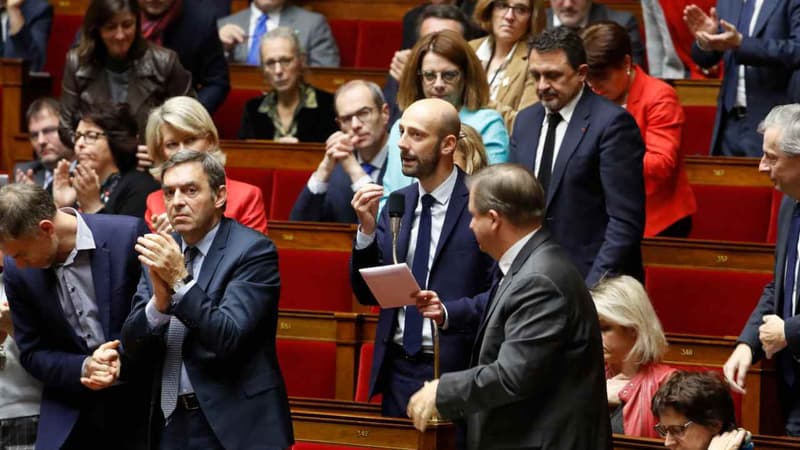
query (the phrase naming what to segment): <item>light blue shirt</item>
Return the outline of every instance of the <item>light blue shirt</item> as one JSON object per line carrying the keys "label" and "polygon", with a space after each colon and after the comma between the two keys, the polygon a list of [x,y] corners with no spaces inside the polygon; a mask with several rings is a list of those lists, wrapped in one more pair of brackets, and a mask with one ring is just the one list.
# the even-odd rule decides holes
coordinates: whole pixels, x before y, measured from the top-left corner
{"label": "light blue shirt", "polygon": [[[481,136],[487,155],[489,164],[493,164],[507,162],[509,155],[509,136],[502,117],[496,110],[487,108],[472,111],[462,107],[458,114],[462,123],[472,126]],[[402,172],[402,166],[398,144],[400,138],[399,121],[395,121],[391,128],[388,143],[388,155],[386,163],[386,170],[383,178],[384,194],[381,200],[381,209],[391,192],[409,185],[417,180],[406,176]]]}

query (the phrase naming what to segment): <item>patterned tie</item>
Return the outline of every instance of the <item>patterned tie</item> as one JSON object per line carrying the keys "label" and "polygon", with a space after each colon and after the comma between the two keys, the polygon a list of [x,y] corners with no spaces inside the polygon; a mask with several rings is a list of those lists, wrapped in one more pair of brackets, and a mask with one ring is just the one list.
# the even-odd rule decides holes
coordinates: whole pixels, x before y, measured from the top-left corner
{"label": "patterned tie", "polygon": [[[729,69],[726,69],[727,75],[732,80],[726,81],[723,99],[723,106],[726,112],[735,106],[738,87],[739,71],[739,65],[736,61],[735,51],[732,60],[734,62]],[[756,0],[745,0],[736,26],[737,30],[745,37],[749,37],[750,24],[754,13]]]}
{"label": "patterned tie", "polygon": [[260,43],[263,36],[266,32],[266,26],[268,15],[263,13],[258,19],[253,35],[247,59],[247,64],[256,66],[260,64]]}
{"label": "patterned tie", "polygon": [[[422,207],[419,222],[418,232],[412,267],[412,272],[419,285],[423,289],[427,289],[428,265],[430,250],[432,222],[431,208],[436,199],[431,195],[426,193],[421,199]],[[403,343],[405,351],[410,355],[416,355],[422,348],[422,317],[416,307],[405,307],[405,317]]]}
{"label": "patterned tie", "polygon": [[543,147],[537,179],[540,183],[546,196],[550,183],[555,145],[555,135],[557,126],[562,119],[561,113],[556,112],[547,114],[548,123],[548,127]]}
{"label": "patterned tie", "polygon": [[[176,408],[182,361],[182,345],[186,332],[186,328],[181,321],[172,315],[169,322],[167,334],[167,344],[164,362],[162,369],[161,402],[162,411],[165,419],[169,418]],[[197,248],[193,246],[187,246],[184,252],[185,265],[188,273],[193,275],[193,261],[199,252]]]}

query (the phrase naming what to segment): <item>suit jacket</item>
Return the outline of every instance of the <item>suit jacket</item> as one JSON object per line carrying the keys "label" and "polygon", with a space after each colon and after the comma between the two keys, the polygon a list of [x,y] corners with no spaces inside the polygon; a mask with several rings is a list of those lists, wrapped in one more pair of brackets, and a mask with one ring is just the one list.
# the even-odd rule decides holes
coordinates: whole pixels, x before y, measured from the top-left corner
{"label": "suit jacket", "polygon": [[[643,176],[644,143],[634,120],[625,110],[585,88],[570,121],[553,167],[546,205],[545,225],[585,277],[588,285],[593,285],[606,273],[625,273],[643,279],[643,272],[640,248],[645,219],[645,200]],[[538,143],[546,111],[540,102],[518,113],[511,139],[510,161],[534,168]]]}
{"label": "suit jacket", "polygon": [[696,212],[696,200],[688,180],[680,148],[681,135],[684,122],[684,114],[675,89],[662,81],[646,74],[639,66],[635,66],[635,77],[628,94],[626,108],[636,121],[646,145],[644,160],[644,177],[646,196],[646,220],[644,237],[653,237],[677,221]]}
{"label": "suit jacket", "polygon": [[[225,216],[259,232],[266,234],[267,230],[267,222],[262,191],[256,186],[246,183],[237,181],[226,177],[225,182],[227,193],[227,200],[225,208]],[[162,191],[158,190],[151,193],[146,200],[146,210],[144,214],[145,221],[149,228],[153,229],[152,216],[167,212]]]}
{"label": "suit jacket", "polygon": [[[799,101],[800,91],[789,88],[794,85],[791,81],[793,72],[800,66],[800,44],[796,40],[800,32],[800,0],[775,0],[763,3],[750,37],[744,36],[739,49],[722,52],[704,52],[693,42],[691,56],[698,65],[705,68],[711,67],[722,61],[726,67],[718,100],[718,105],[711,147],[712,154],[716,155],[721,153],[723,106],[723,95],[728,86],[737,84],[736,64],[748,65],[745,75],[747,114],[745,118],[746,126],[754,130],[774,106]],[[737,0],[717,0],[717,14],[719,18],[735,25],[738,21],[743,3]],[[753,148],[753,156],[761,157],[761,148]]]}
{"label": "suit jacket", "polygon": [[19,58],[30,61],[30,72],[42,71],[45,63],[47,48],[53,17],[53,6],[45,0],[26,0],[20,7],[25,23],[17,34],[8,36],[2,46],[2,58]]}
{"label": "suit jacket", "polygon": [[[502,114],[508,130],[512,129],[514,120],[519,110],[526,108],[538,100],[534,78],[529,76],[528,63],[529,50],[526,41],[520,40],[517,45],[511,59],[505,69],[506,79],[498,89],[496,97],[491,106]],[[476,51],[489,37],[470,41],[469,45]]]}
{"label": "suit jacket", "polygon": [[[295,119],[297,123],[297,131],[295,135],[300,142],[326,142],[327,138],[338,129],[334,119],[336,115],[334,106],[333,95],[327,92],[314,88],[317,102],[317,108],[301,108]],[[275,127],[268,114],[257,111],[264,99],[264,95],[246,101],[238,137],[240,139],[265,139],[270,140],[274,139]]]}
{"label": "suit jacket", "polygon": [[[358,224],[358,220],[351,203],[354,192],[352,188],[352,180],[342,167],[341,164],[337,164],[329,179],[327,192],[319,194],[313,194],[306,185],[300,193],[290,213],[290,220],[306,221],[348,223]],[[386,163],[381,168],[377,183],[381,184],[385,171]]]}
{"label": "suit jacket", "polygon": [[[88,348],[83,338],[77,335],[66,319],[57,294],[57,281],[54,269],[19,269],[12,258],[5,257],[4,281],[12,312],[16,341],[20,351],[20,361],[25,369],[44,383],[38,432],[37,448],[44,449],[60,448],[82,415],[105,410],[106,429],[97,431],[125,431],[126,441],[132,446],[142,433],[133,433],[144,429],[144,421],[147,417],[147,402],[142,400],[149,390],[148,380],[130,365],[123,349],[123,376],[128,382],[99,391],[92,391],[80,383],[83,361],[94,349]],[[141,270],[134,247],[137,237],[143,235],[146,230],[140,220],[130,217],[93,214],[81,216],[93,234],[96,248],[91,254],[91,268],[97,306],[106,341],[119,339],[123,323],[130,311],[131,302]]]}
{"label": "suit jacket", "polygon": [[[645,49],[643,44],[638,22],[634,16],[628,12],[613,10],[604,5],[593,1],[588,14],[587,24],[592,24],[596,22],[605,20],[612,21],[624,27],[628,32],[631,42],[634,62],[642,67],[646,67]],[[547,9],[547,28],[553,28],[553,13],[552,9]]]}
{"label": "suit jacket", "polygon": [[197,93],[197,98],[206,108],[210,114],[214,113],[224,101],[230,89],[230,84],[227,60],[217,32],[215,12],[210,2],[205,0],[193,0],[193,3],[185,3],[178,17],[164,30],[162,42],[163,46],[176,52],[183,67],[191,73],[193,86]]}
{"label": "suit jacket", "polygon": [[[187,332],[183,345],[183,361],[203,412],[215,435],[226,449],[264,448],[277,450],[290,447],[293,440],[287,393],[278,363],[275,343],[280,285],[277,251],[268,237],[223,217],[216,235],[203,264],[196,282],[172,308],[172,314],[187,326]],[[151,297],[152,288],[146,272],[133,299],[133,309],[123,328],[122,337],[123,345],[134,360],[154,361],[159,366],[163,363],[167,327],[151,330],[145,314],[145,307]],[[160,414],[160,394],[155,393],[151,407]]]}
{"label": "suit jacket", "polygon": [[596,310],[580,274],[545,230],[540,228],[517,255],[485,312],[474,344],[470,369],[441,375],[437,391],[436,405],[442,416],[451,419],[467,418],[467,449],[478,450],[523,448],[572,449],[611,449],[611,435],[606,396],[602,340]]}
{"label": "suit jacket", "polygon": [[[294,5],[285,4],[280,12],[279,26],[284,26],[295,30],[302,46],[306,52],[307,64],[312,67],[336,67],[340,65],[339,51],[335,40],[331,32],[329,25],[324,16]],[[221,27],[230,23],[238,25],[248,34],[251,10],[249,7],[245,9],[227,17],[218,20],[217,25]],[[232,62],[246,64],[249,51],[247,43],[235,46],[229,57]]]}
{"label": "suit jacket", "polygon": [[[494,265],[490,257],[481,251],[469,226],[472,217],[467,208],[469,192],[464,181],[465,174],[459,170],[457,181],[450,199],[439,241],[429,273],[428,288],[436,291],[446,306],[449,317],[478,315],[482,309],[475,313],[465,311],[476,307],[473,302],[465,297],[471,297],[488,289]],[[378,305],[359,272],[361,268],[392,264],[392,237],[389,225],[388,208],[384,208],[381,213],[374,242],[364,249],[358,250],[354,248],[351,261],[351,282],[355,295],[361,304]],[[440,363],[442,372],[464,369],[468,366],[470,350],[475,333],[476,324],[460,319],[453,321],[453,325],[440,333],[441,357]],[[370,384],[370,396],[383,391],[386,374],[387,345],[392,342],[397,320],[398,309],[381,309],[376,333]],[[408,250],[412,225],[419,192],[418,182],[399,190],[405,196],[405,210],[402,218],[397,250],[398,258],[404,260]]]}
{"label": "suit jacket", "polygon": [[142,218],[145,212],[146,200],[149,194],[160,189],[160,184],[154,180],[149,173],[132,169],[121,174],[121,178],[111,193],[103,209],[97,212],[107,214],[117,214],[133,216],[138,218]]}

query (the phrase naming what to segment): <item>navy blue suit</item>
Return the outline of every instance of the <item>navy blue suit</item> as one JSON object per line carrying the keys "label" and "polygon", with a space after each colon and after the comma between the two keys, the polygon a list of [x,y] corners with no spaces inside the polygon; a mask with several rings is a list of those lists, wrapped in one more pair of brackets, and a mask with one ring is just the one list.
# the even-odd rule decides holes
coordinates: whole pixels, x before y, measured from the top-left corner
{"label": "navy blue suit", "polygon": [[[172,313],[186,325],[187,333],[183,345],[183,361],[203,412],[216,437],[224,448],[237,449],[251,448],[270,449],[286,449],[294,442],[286,389],[278,363],[275,343],[280,287],[277,251],[269,238],[230,219],[222,218],[216,236],[204,260],[196,282],[172,308]],[[133,309],[123,328],[122,342],[132,359],[153,361],[158,367],[156,373],[160,375],[166,340],[166,327],[151,331],[145,313],[145,307],[152,294],[150,281],[145,272],[133,301]],[[152,406],[155,416],[161,417],[160,394],[155,391]]]}
{"label": "navy blue suit", "polygon": [[[351,202],[354,193],[350,176],[342,168],[341,164],[337,164],[329,179],[327,193],[313,194],[306,185],[298,196],[290,214],[290,220],[343,223],[359,223]],[[381,168],[377,183],[381,184],[385,171],[386,163]]]}
{"label": "navy blue suit", "polygon": [[[91,430],[95,440],[90,443],[70,441],[73,448],[90,448],[111,438],[123,448],[143,448],[149,386],[147,377],[140,377],[122,352],[122,377],[127,382],[98,391],[92,391],[80,383],[83,361],[93,351],[69,324],[59,301],[56,275],[53,269],[19,269],[11,257],[5,257],[4,279],[15,328],[15,338],[20,351],[20,361],[24,368],[44,384],[41,405],[37,444],[38,449],[62,448],[71,433],[83,434]],[[96,302],[106,341],[119,339],[123,324],[130,311],[131,302],[141,270],[134,247],[137,237],[147,232],[143,222],[133,217],[97,214],[82,216],[94,236],[96,248],[90,256]],[[102,422],[102,429],[96,429],[98,416]]]}
{"label": "navy blue suit", "polygon": [[45,62],[49,37],[53,18],[53,7],[45,0],[25,0],[20,7],[21,12],[26,22],[17,34],[8,36],[2,47],[2,58],[19,58],[30,61],[30,71],[34,72],[43,70]]}
{"label": "navy blue suit", "polygon": [[[591,287],[606,273],[623,273],[642,279],[643,273],[640,245],[643,234],[645,217],[645,198],[643,176],[644,144],[639,130],[632,116],[620,107],[584,88],[570,121],[553,167],[550,186],[548,191],[544,224],[555,239],[565,250]],[[540,135],[546,111],[540,102],[519,112],[512,135],[509,160],[533,169]]]}
{"label": "navy blue suit", "polygon": [[[691,50],[691,57],[699,66],[709,68],[723,61],[725,70],[720,93],[711,147],[712,155],[724,154],[721,146],[725,128],[726,116],[722,102],[724,93],[728,86],[737,82],[738,78],[733,71],[737,68],[736,64],[748,65],[745,76],[747,110],[744,127],[751,131],[752,143],[745,149],[746,153],[736,153],[737,156],[761,156],[763,137],[756,132],[758,125],[774,106],[799,101],[800,93],[791,89],[791,75],[800,65],[800,44],[797,40],[800,35],[800,0],[772,0],[763,2],[751,35],[747,38],[745,30],[739,30],[744,36],[739,49],[722,52],[704,52],[694,43]],[[739,19],[743,4],[742,0],[717,0],[717,14],[719,18],[735,25]]]}
{"label": "navy blue suit", "polygon": [[[440,334],[441,355],[440,366],[443,373],[468,368],[471,350],[484,301],[477,305],[465,297],[471,297],[488,290],[491,284],[491,277],[494,263],[489,256],[481,252],[469,225],[472,217],[467,208],[469,193],[464,181],[465,174],[459,170],[455,186],[449,203],[437,248],[428,276],[428,289],[435,290],[446,305],[450,327]],[[353,251],[351,265],[351,280],[354,292],[361,304],[378,305],[357,269],[392,263],[392,237],[389,226],[388,208],[383,208],[379,219],[375,241],[365,249]],[[384,391],[387,367],[387,346],[392,340],[397,322],[398,308],[381,310],[375,338],[375,344],[370,384],[370,396]],[[405,260],[409,245],[410,234],[419,192],[418,182],[397,191],[405,195],[405,209],[398,238],[398,258]]]}

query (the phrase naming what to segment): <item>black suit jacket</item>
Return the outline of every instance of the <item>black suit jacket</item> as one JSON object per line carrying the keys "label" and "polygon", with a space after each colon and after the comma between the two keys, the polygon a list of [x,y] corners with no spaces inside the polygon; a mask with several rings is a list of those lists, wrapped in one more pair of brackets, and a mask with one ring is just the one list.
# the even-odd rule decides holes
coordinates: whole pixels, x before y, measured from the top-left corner
{"label": "black suit jacket", "polygon": [[143,218],[145,213],[147,196],[160,188],[160,184],[154,180],[149,173],[132,169],[121,174],[121,178],[111,193],[104,208],[97,213],[126,215]]}
{"label": "black suit jacket", "polygon": [[20,58],[31,62],[30,71],[35,72],[43,70],[45,62],[49,37],[51,31],[53,16],[53,6],[45,0],[25,0],[20,7],[25,23],[22,28],[17,34],[9,36],[2,45],[2,58]]}
{"label": "black suit jacket", "polygon": [[[633,116],[620,107],[584,88],[571,118],[553,168],[546,206],[545,225],[571,258],[591,286],[607,273],[625,273],[643,280],[643,271],[640,247],[645,222],[645,199],[643,175],[644,143]],[[533,169],[540,135],[546,111],[540,102],[519,112],[512,135],[509,160]]]}
{"label": "black suit jacket", "polygon": [[483,316],[473,350],[470,370],[442,374],[437,392],[436,405],[442,416],[451,419],[467,418],[467,447],[471,450],[524,448],[571,449],[611,449],[611,434],[607,407],[602,340],[596,310],[580,274],[545,230],[539,229],[524,246],[515,259]]}
{"label": "black suit jacket", "polygon": [[[302,108],[297,116],[297,131],[296,136],[300,142],[326,142],[327,138],[339,129],[334,120],[336,116],[334,107],[333,94],[314,88],[318,105],[315,109]],[[261,96],[249,100],[245,106],[238,137],[240,139],[261,139],[272,140],[275,132],[275,127],[267,114],[258,112],[259,107],[265,97]]]}

